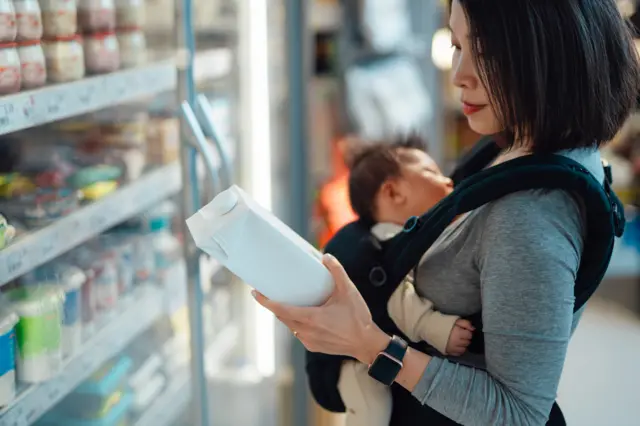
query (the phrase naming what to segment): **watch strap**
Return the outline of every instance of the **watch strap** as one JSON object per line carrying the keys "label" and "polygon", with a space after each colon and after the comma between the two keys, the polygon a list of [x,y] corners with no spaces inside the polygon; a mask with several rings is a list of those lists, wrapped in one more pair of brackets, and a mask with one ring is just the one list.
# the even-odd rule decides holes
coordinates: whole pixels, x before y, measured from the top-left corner
{"label": "watch strap", "polygon": [[399,337],[394,335],[390,341],[387,347],[384,351],[384,353],[396,360],[402,362],[405,355],[407,351],[408,345],[403,339]]}

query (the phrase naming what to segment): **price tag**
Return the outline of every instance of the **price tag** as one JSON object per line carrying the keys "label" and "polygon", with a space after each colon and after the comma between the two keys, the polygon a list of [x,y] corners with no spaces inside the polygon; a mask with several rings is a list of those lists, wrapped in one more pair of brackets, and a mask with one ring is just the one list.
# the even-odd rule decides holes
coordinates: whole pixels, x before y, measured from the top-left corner
{"label": "price tag", "polygon": [[31,125],[35,125],[40,123],[44,121],[45,117],[45,112],[42,106],[36,97],[32,95],[33,96],[29,96],[22,106],[22,111],[25,121]]}
{"label": "price tag", "polygon": [[93,83],[87,82],[83,88],[79,90],[78,95],[78,100],[80,107],[85,108],[89,108],[94,101],[96,91],[96,87]]}
{"label": "price tag", "polygon": [[0,130],[3,130],[10,126],[11,122],[12,115],[14,114],[15,108],[11,102],[6,104],[0,104]]}
{"label": "price tag", "polygon": [[24,269],[27,264],[27,257],[28,251],[26,247],[21,247],[23,248],[18,248],[8,255],[6,261],[6,267],[7,271],[10,276],[22,273]]}
{"label": "price tag", "polygon": [[64,92],[60,91],[53,94],[50,98],[47,107],[47,113],[50,119],[56,116],[62,111],[62,107],[64,103],[65,99]]}

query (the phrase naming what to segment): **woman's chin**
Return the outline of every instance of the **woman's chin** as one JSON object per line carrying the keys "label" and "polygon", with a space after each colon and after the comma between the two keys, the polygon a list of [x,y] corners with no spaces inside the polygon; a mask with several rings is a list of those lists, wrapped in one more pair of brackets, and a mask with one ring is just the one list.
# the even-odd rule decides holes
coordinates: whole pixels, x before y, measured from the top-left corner
{"label": "woman's chin", "polygon": [[481,117],[477,117],[469,116],[468,121],[469,127],[476,133],[483,136],[489,136],[497,133],[498,131],[494,121],[490,120],[482,119]]}

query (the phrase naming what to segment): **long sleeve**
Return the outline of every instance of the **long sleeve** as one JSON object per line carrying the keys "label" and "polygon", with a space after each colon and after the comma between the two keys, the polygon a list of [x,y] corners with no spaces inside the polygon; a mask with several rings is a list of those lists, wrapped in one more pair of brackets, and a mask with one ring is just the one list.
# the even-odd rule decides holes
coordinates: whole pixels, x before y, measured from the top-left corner
{"label": "long sleeve", "polygon": [[396,290],[390,298],[387,306],[389,315],[401,331],[413,342],[425,341],[441,353],[446,355],[446,346],[453,327],[459,317],[455,316],[442,314],[434,309],[433,303],[429,300],[421,297],[417,294],[411,277],[407,277]]}
{"label": "long sleeve", "polygon": [[514,193],[477,212],[485,217],[475,224],[482,226],[476,257],[480,278],[485,343],[486,371],[459,365],[437,358],[431,360],[413,394],[417,399],[464,426],[509,425],[545,425],[555,397],[570,337],[577,320],[573,313],[574,299],[573,289],[583,244],[583,224],[578,205],[568,194],[558,191]]}

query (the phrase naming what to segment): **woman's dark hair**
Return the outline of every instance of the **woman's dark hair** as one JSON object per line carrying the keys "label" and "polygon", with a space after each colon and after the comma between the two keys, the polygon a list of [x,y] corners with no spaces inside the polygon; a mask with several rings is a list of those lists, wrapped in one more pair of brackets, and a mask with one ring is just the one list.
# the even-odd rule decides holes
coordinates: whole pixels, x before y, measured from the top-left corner
{"label": "woman's dark hair", "polygon": [[473,55],[480,78],[488,90],[491,102],[505,131],[506,139],[512,144],[515,137],[524,135],[533,142],[533,151],[539,153],[552,153],[560,150],[587,147],[597,147],[613,138],[619,130],[635,105],[640,87],[639,62],[630,27],[622,18],[613,0],[454,0],[459,2],[466,14]]}
{"label": "woman's dark hair", "polygon": [[389,179],[400,176],[403,162],[403,150],[410,149],[417,149],[426,152],[427,146],[424,140],[418,136],[414,135],[392,142],[367,144],[358,147],[353,151],[348,165],[350,170],[348,185],[350,202],[352,209],[361,220],[370,225],[375,224],[375,199],[382,185]]}

